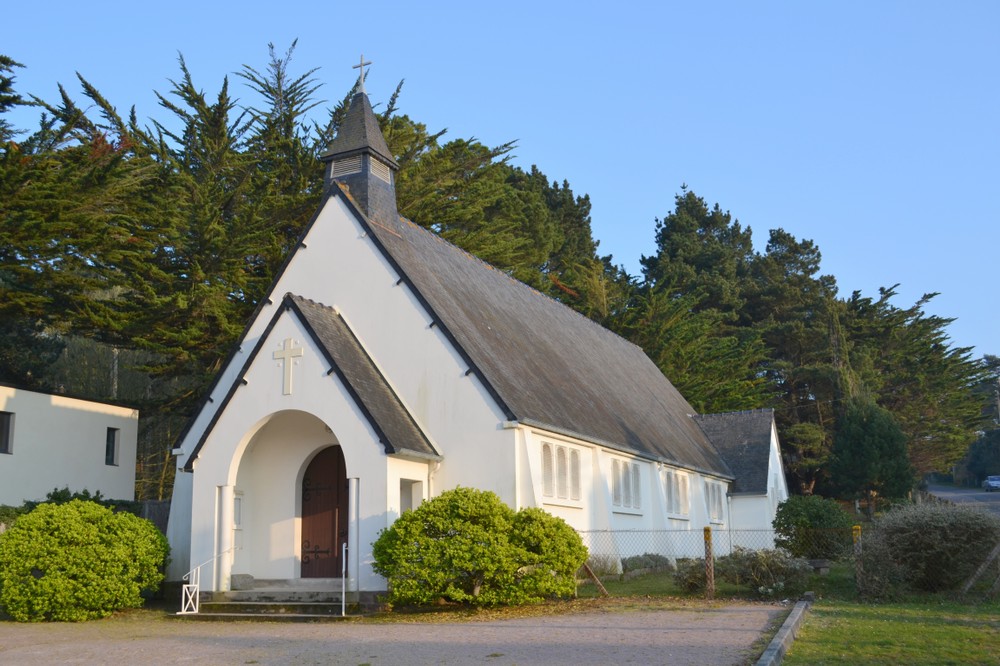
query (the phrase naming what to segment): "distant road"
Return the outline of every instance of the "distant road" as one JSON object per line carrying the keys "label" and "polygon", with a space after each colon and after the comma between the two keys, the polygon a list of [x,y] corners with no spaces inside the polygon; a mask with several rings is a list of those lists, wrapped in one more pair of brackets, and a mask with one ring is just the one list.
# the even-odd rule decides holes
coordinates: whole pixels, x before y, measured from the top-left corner
{"label": "distant road", "polygon": [[959,504],[966,504],[975,505],[1000,515],[1000,492],[985,492],[984,490],[943,485],[929,484],[928,492],[943,499]]}

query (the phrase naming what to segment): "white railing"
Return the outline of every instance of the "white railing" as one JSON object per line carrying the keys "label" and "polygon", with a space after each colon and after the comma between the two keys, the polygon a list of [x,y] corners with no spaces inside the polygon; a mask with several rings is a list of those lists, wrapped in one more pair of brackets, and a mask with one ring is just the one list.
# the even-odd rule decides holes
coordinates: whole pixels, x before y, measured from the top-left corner
{"label": "white railing", "polygon": [[346,542],[342,544],[342,574],[341,578],[342,582],[342,593],[341,597],[342,601],[342,617],[346,615],[346,594],[347,572],[347,544]]}
{"label": "white railing", "polygon": [[221,557],[233,551],[236,548],[230,548],[222,552],[196,566],[182,577],[182,580],[187,581],[182,587],[182,609],[176,614],[197,614],[199,611],[200,599],[200,574],[202,567],[213,563]]}
{"label": "white railing", "polygon": [[[236,549],[231,548],[200,564],[181,577],[186,583],[182,585],[182,609],[176,614],[198,614],[200,604],[200,576],[201,568],[216,561],[220,557]],[[347,557],[347,545],[345,542],[342,546],[342,592],[341,596],[342,604],[341,615],[346,616]]]}

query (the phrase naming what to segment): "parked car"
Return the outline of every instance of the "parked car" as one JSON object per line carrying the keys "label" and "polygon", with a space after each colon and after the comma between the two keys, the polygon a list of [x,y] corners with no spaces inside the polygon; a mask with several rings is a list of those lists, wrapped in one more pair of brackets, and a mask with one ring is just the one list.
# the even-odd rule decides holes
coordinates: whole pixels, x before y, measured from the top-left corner
{"label": "parked car", "polygon": [[1000,475],[993,475],[987,477],[983,484],[983,488],[988,492],[995,490],[1000,490]]}

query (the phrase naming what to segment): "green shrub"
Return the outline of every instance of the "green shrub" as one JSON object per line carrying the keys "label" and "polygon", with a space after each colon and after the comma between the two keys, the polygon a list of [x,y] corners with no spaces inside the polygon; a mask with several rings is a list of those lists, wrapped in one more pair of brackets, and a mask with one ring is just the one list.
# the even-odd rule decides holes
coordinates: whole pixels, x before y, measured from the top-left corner
{"label": "green shrub", "polygon": [[739,586],[747,587],[756,595],[768,598],[777,598],[800,593],[804,590],[811,569],[804,559],[794,557],[783,549],[752,550],[736,546],[732,554],[718,558],[716,562],[716,575],[722,579]]}
{"label": "green shrub", "polygon": [[415,510],[406,512],[373,543],[374,570],[389,581],[390,602],[406,604],[429,604],[441,598],[476,605],[517,604],[575,592],[575,572],[588,557],[579,535],[560,520],[539,509],[528,509],[515,513],[493,493],[466,488],[457,488],[423,503]]}
{"label": "green shrub", "polygon": [[673,571],[673,565],[670,559],[659,554],[653,553],[644,553],[644,554],[623,558],[621,565],[623,574],[634,571],[648,569]]}
{"label": "green shrub", "polygon": [[859,591],[869,597],[889,596],[904,586],[915,591],[936,592],[956,589],[973,574],[1000,539],[1000,518],[984,511],[946,504],[923,504],[902,506],[880,516],[863,533],[861,541],[861,573],[858,580]]}
{"label": "green shrub", "polygon": [[510,542],[518,551],[518,555],[527,554],[523,564],[519,569],[520,585],[531,600],[551,597],[574,596],[576,589],[576,572],[587,558],[588,552],[578,533],[563,520],[552,515],[540,508],[525,508],[515,513]]}
{"label": "green shrub", "polygon": [[775,545],[786,550],[794,556],[809,559],[837,559],[851,553],[852,538],[851,529],[853,522],[852,516],[834,500],[811,495],[790,497],[779,505],[772,526],[776,532]]}
{"label": "green shrub", "polygon": [[898,599],[908,590],[906,570],[894,560],[894,548],[879,538],[873,529],[868,529],[862,534],[860,557],[855,560],[855,584],[859,597],[869,602],[884,602]]}
{"label": "green shrub", "polygon": [[166,539],[151,523],[127,513],[117,513],[92,502],[73,500],[65,504],[42,504],[16,521],[12,527],[0,536],[0,606],[16,621],[79,621],[106,616],[118,609],[142,606],[142,591],[156,589],[164,577],[161,572],[168,550]]}
{"label": "green shrub", "polygon": [[133,500],[105,499],[100,491],[96,491],[93,495],[86,489],[79,491],[70,491],[67,486],[61,489],[55,488],[47,494],[44,501],[25,501],[23,505],[24,512],[29,512],[42,503],[65,504],[74,500],[80,500],[93,502],[117,512],[126,511],[141,518],[143,502]]}
{"label": "green shrub", "polygon": [[679,558],[676,561],[673,577],[674,582],[677,587],[685,592],[692,593],[702,592],[706,589],[707,583],[705,568],[705,560],[702,558]]}

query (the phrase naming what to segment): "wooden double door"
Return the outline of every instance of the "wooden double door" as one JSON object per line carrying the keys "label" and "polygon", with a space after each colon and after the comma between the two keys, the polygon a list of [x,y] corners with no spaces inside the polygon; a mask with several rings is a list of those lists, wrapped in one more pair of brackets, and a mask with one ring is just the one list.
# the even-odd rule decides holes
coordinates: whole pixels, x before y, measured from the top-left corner
{"label": "wooden double door", "polygon": [[343,571],[343,544],[347,542],[348,526],[348,485],[343,455],[339,445],[323,449],[307,467],[302,483],[301,578],[336,578],[341,576]]}

